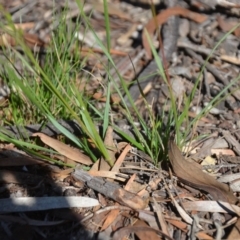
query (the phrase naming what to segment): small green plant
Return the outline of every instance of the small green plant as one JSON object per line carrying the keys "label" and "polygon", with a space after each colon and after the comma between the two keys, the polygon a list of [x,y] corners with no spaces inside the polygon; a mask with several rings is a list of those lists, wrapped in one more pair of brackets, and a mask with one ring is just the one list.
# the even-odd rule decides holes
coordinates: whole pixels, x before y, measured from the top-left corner
{"label": "small green plant", "polygon": [[[137,144],[134,140],[126,136],[128,140],[134,145],[147,153],[156,163],[160,160],[166,159],[168,141],[170,137],[171,132],[174,131],[175,135],[175,139],[178,146],[182,147],[185,143],[186,139],[192,132],[198,123],[199,119],[200,119],[209,113],[209,112],[214,106],[227,97],[229,89],[240,79],[240,76],[237,78],[231,81],[231,83],[227,86],[216,96],[211,100],[209,104],[202,109],[202,110],[195,118],[191,119],[189,116],[189,112],[192,100],[196,94],[196,91],[200,84],[201,76],[205,68],[207,63],[211,56],[217,48],[227,37],[232,32],[237,28],[240,24],[239,24],[224,36],[214,48],[211,53],[205,61],[205,63],[202,67],[196,82],[195,83],[191,93],[189,96],[184,96],[184,101],[183,108],[179,111],[177,104],[177,100],[174,95],[169,79],[167,79],[162,63],[155,49],[147,32],[146,33],[154,58],[157,64],[159,73],[164,80],[168,87],[170,95],[171,106],[168,114],[167,123],[163,124],[164,116],[164,111],[162,117],[156,119],[152,114],[152,112],[149,108],[147,102],[145,102],[150,118],[151,125],[147,125],[138,112],[126,88],[124,87],[130,102],[138,118],[142,131],[140,131],[136,128],[134,128],[134,131],[138,140],[139,140]],[[184,127],[184,131],[180,130],[186,121],[188,123],[186,127]],[[132,124],[131,116],[127,115],[129,116],[129,120]],[[141,146],[138,146],[140,142]],[[128,107],[125,105],[126,109]]]}
{"label": "small green plant", "polygon": [[[57,35],[53,35],[52,48],[49,49],[50,53],[46,55],[46,67],[41,67],[36,57],[23,41],[22,33],[15,29],[10,17],[7,13],[5,16],[13,30],[3,26],[3,30],[16,40],[23,50],[23,55],[9,47],[10,50],[15,53],[15,57],[22,62],[22,67],[25,72],[20,74],[13,64],[9,59],[8,63],[4,66],[5,72],[5,80],[10,82],[10,86],[14,86],[14,90],[10,99],[10,106],[15,117],[14,122],[15,125],[17,119],[22,119],[17,123],[25,125],[39,120],[52,122],[54,126],[58,128],[63,134],[93,159],[93,161],[97,160],[95,153],[88,145],[88,141],[82,141],[61,126],[56,119],[66,118],[75,119],[81,128],[85,138],[89,138],[104,158],[111,166],[112,163],[107,150],[102,139],[97,131],[96,127],[90,114],[87,98],[83,93],[77,90],[74,81],[71,82],[70,75],[75,79],[83,67],[80,63],[84,64],[84,60],[80,61],[80,54],[75,54],[75,63],[71,64],[73,60],[68,48],[74,44],[74,39],[66,38],[64,34],[65,30],[60,28],[66,26],[66,21],[60,24],[58,30]],[[26,120],[26,109],[30,109],[28,118]],[[0,137],[2,140],[6,139],[3,132]],[[27,73],[31,73],[31,79],[29,76]],[[4,53],[7,57],[7,52]]]}

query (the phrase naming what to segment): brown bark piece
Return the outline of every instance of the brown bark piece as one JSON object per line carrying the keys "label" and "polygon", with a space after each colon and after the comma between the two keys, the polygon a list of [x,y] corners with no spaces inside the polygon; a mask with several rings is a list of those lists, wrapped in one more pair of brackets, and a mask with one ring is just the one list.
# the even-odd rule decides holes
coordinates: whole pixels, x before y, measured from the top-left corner
{"label": "brown bark piece", "polygon": [[181,154],[181,153],[177,146],[174,142],[170,140],[169,145],[169,157],[173,170],[179,179],[188,185],[198,188],[207,192],[212,196],[214,200],[228,202],[232,204],[236,203],[237,199],[233,194],[232,190],[225,184],[221,183],[216,180],[211,176],[203,172],[200,167],[196,162],[185,159]]}

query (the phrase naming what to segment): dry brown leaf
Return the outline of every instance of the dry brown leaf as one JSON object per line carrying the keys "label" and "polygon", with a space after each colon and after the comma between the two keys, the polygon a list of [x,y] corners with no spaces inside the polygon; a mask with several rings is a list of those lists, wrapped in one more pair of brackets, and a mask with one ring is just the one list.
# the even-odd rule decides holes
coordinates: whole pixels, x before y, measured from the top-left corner
{"label": "dry brown leaf", "polygon": [[125,190],[133,192],[131,190],[132,183],[134,182],[134,181],[136,177],[136,173],[134,173],[130,178],[124,187]]}
{"label": "dry brown leaf", "polygon": [[221,201],[228,202],[232,204],[236,203],[237,199],[233,194],[232,190],[225,184],[219,182],[209,175],[203,172],[200,166],[196,162],[185,159],[182,155],[176,144],[170,140],[169,143],[169,150],[168,152],[170,161],[173,169],[178,178],[185,183],[190,186],[203,190],[207,192],[217,201]]}
{"label": "dry brown leaf", "polygon": [[127,154],[131,149],[132,148],[130,144],[126,145],[126,146],[123,151],[118,158],[111,170],[111,171],[118,172],[119,172],[119,168],[121,167],[122,163],[124,160]]}
{"label": "dry brown leaf", "polygon": [[[236,21],[225,21],[227,20],[222,17],[223,16],[218,16],[217,19],[218,24],[221,29],[225,32],[229,32],[232,28],[236,27],[237,23],[238,24],[240,23]],[[240,35],[240,27],[239,27],[235,29],[234,32],[235,36],[239,37]]]}
{"label": "dry brown leaf", "polygon": [[166,221],[170,223],[181,230],[181,231],[186,232],[188,232],[188,225],[185,223],[181,221],[174,219],[170,219],[166,218]]}
{"label": "dry brown leaf", "polygon": [[120,210],[119,212],[119,209],[113,209],[115,210],[111,210],[108,214],[104,222],[102,228],[101,226],[101,231],[103,231],[110,226],[119,214]]}
{"label": "dry brown leaf", "polygon": [[103,223],[107,217],[109,212],[111,211],[103,211],[101,212],[93,215],[93,216],[91,220],[91,222],[95,224],[92,224],[89,227],[89,229],[96,229],[100,227],[98,226],[102,226]]}
{"label": "dry brown leaf", "polygon": [[[169,8],[163,11],[155,17],[151,19],[145,27],[146,30],[152,39],[153,34],[158,26],[160,26],[165,23],[168,19],[169,17],[179,15],[183,17],[188,18],[198,23],[201,23],[207,20],[208,18],[207,16],[193,12],[184,8],[176,6],[178,7],[175,7]],[[143,45],[146,51],[147,56],[150,60],[152,58],[151,49],[149,45],[146,35],[144,30],[142,36],[143,41]]]}
{"label": "dry brown leaf", "polygon": [[[38,38],[38,36],[34,34],[24,33],[23,34],[23,39],[27,45],[28,46],[32,48],[36,46],[42,47],[46,45],[45,44],[42,40]],[[0,46],[15,46],[17,45],[17,41],[10,35],[6,33],[4,33],[0,35]]]}
{"label": "dry brown leaf", "polygon": [[[134,233],[137,235],[138,239],[143,240],[152,240],[163,239],[159,237],[155,232],[151,231],[142,231]],[[150,227],[144,222],[145,221],[139,220],[135,222],[134,226],[143,227]]]}
{"label": "dry brown leaf", "polygon": [[80,150],[69,146],[57,140],[46,135],[42,133],[35,133],[31,136],[35,137],[38,136],[44,143],[54,149],[59,153],[75,161],[83,164],[88,165],[92,164],[92,162],[90,158],[82,153]]}
{"label": "dry brown leaf", "polygon": [[131,208],[136,209],[144,209],[147,207],[149,200],[150,199],[143,199],[136,194],[133,193],[120,188],[116,190],[115,189],[114,194],[115,200],[121,204],[122,204]]}
{"label": "dry brown leaf", "polygon": [[[116,160],[115,155],[117,150],[115,145],[113,141],[113,128],[109,126],[107,129],[106,134],[104,141],[104,144],[107,148],[107,150],[111,159],[111,161],[113,164]],[[99,168],[99,170],[103,170],[106,171],[110,170],[111,167],[110,166],[105,160],[106,159],[101,158]]]}
{"label": "dry brown leaf", "polygon": [[34,34],[24,33],[23,36],[26,43],[29,47],[34,47],[36,46],[43,47],[45,46],[45,42],[41,40],[38,36]]}
{"label": "dry brown leaf", "polygon": [[96,162],[94,162],[93,166],[92,164],[90,171],[89,169],[89,173],[90,175],[91,171],[98,171],[99,170],[100,160],[99,158]]}
{"label": "dry brown leaf", "polygon": [[196,237],[201,240],[202,239],[207,240],[211,240],[215,239],[213,238],[204,232],[203,231],[201,232],[196,233]]}

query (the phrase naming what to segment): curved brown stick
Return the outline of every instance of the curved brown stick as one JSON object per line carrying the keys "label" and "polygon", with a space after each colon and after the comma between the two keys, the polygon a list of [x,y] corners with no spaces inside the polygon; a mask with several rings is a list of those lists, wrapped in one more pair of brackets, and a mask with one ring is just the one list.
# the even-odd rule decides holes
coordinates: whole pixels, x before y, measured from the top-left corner
{"label": "curved brown stick", "polygon": [[[145,27],[145,28],[150,36],[151,37],[152,37],[157,27],[164,24],[168,19],[169,17],[174,16],[181,16],[192,20],[198,23],[201,23],[207,20],[208,18],[207,16],[193,12],[187,9],[180,7],[177,6],[177,7],[168,8],[160,13],[155,17],[150,20]],[[143,45],[146,51],[147,56],[150,60],[152,57],[152,55],[150,46],[146,36],[145,31],[143,31],[142,37],[143,41]]]}

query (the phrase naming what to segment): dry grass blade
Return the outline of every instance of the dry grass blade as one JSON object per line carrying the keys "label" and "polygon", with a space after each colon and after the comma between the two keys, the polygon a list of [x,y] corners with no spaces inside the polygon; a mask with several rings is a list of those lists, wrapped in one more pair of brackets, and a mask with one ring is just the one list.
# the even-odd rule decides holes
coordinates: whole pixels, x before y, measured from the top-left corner
{"label": "dry grass blade", "polygon": [[228,202],[232,204],[236,203],[237,199],[233,194],[232,190],[225,184],[219,182],[209,175],[203,172],[198,164],[192,161],[184,159],[180,151],[177,146],[174,142],[170,140],[169,145],[169,158],[173,169],[178,178],[186,184],[208,192],[215,200],[220,201]]}

